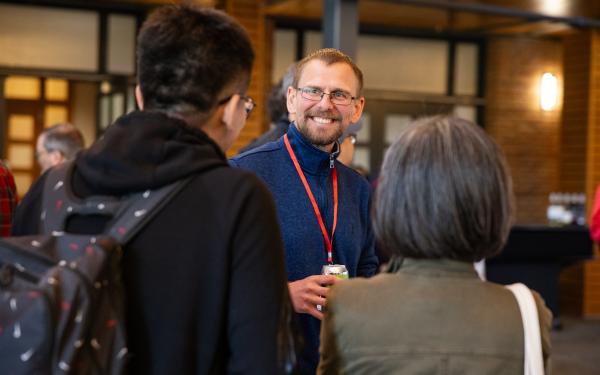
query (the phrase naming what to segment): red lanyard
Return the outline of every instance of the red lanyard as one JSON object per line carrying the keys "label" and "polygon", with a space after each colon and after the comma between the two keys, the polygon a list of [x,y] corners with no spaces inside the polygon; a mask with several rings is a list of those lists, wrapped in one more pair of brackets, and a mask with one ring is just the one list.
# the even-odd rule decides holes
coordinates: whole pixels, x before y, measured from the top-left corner
{"label": "red lanyard", "polygon": [[298,174],[304,186],[308,196],[311,202],[325,241],[327,252],[327,260],[329,264],[333,264],[332,256],[333,242],[333,238],[337,223],[338,202],[337,175],[335,167],[332,168],[332,183],[333,187],[334,209],[333,227],[332,229],[331,238],[329,237],[321,214],[314,197],[303,172],[302,171],[298,161],[288,139],[287,134],[284,134],[284,142],[288,152],[294,164]]}

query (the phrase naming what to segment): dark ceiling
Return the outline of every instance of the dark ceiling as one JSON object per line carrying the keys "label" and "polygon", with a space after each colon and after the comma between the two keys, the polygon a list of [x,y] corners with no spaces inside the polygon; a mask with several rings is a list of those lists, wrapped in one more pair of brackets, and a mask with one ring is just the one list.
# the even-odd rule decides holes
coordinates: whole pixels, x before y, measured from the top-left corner
{"label": "dark ceiling", "polygon": [[[600,27],[600,0],[444,0],[358,0],[358,11],[361,25],[417,29],[440,32],[478,33],[493,34],[523,34],[548,35],[568,32],[575,27]],[[276,19],[320,21],[323,11],[323,2],[319,0],[268,0],[267,14]]]}

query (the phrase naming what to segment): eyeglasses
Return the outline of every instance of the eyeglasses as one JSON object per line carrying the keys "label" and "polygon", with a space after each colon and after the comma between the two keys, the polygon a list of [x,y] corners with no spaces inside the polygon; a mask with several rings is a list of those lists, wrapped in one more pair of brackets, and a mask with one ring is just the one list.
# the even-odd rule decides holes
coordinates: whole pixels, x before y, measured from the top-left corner
{"label": "eyeglasses", "polygon": [[[246,114],[247,118],[249,116],[252,111],[253,111],[257,104],[255,102],[251,97],[243,95],[238,93],[237,96],[238,94],[240,98],[244,103],[244,107]],[[217,105],[221,105],[227,103],[235,94],[233,94],[219,101],[218,101]]]}
{"label": "eyeglasses", "polygon": [[251,97],[242,95],[240,93],[240,100],[241,98],[244,102],[244,105],[246,113],[246,116],[249,116],[250,114],[256,106],[256,104],[254,100]]}
{"label": "eyeglasses", "polygon": [[300,91],[302,98],[312,101],[320,101],[324,95],[329,95],[331,102],[337,105],[349,105],[352,101],[357,99],[349,93],[341,90],[337,90],[330,93],[327,93],[318,88],[312,87],[303,87],[301,88],[296,88],[296,90]]}

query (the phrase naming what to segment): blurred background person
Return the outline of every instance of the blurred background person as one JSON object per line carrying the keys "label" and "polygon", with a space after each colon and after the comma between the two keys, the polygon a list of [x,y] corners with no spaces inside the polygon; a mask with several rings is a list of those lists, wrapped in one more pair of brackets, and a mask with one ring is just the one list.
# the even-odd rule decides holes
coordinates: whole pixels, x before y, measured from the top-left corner
{"label": "blurred background person", "polygon": [[13,175],[5,164],[0,159],[0,237],[10,236],[13,212],[17,202],[17,193]]}
{"label": "blurred background person", "polygon": [[337,160],[345,165],[354,169],[358,172],[364,176],[365,175],[353,167],[353,160],[355,148],[355,145],[357,141],[357,135],[363,126],[363,122],[362,118],[357,122],[349,125],[342,135],[338,140],[338,142],[340,145],[340,151]]}
{"label": "blurred background person", "polygon": [[[505,159],[499,147],[481,128],[465,120],[453,117],[438,116],[419,120],[410,125],[391,146],[385,157],[375,198],[374,227],[377,237],[397,258],[392,261],[397,272],[381,274],[371,279],[358,279],[337,283],[328,294],[328,303],[322,326],[320,374],[351,373],[355,374],[390,373],[412,374],[437,373],[444,367],[448,373],[473,374],[524,374],[524,335],[520,311],[512,292],[503,286],[479,279],[472,263],[500,252],[508,236],[514,209],[512,186]],[[533,292],[539,318],[545,364],[549,358],[551,314],[538,294]]]}
{"label": "blurred background person", "polygon": [[61,123],[52,126],[44,130],[38,137],[36,145],[36,157],[42,173],[48,169],[65,161],[74,159],[76,154],[84,147],[84,140],[82,134],[76,127],[69,123]]}
{"label": "blurred background person", "polygon": [[289,66],[285,74],[271,90],[268,99],[267,106],[270,122],[270,129],[245,147],[241,148],[239,153],[242,153],[262,145],[276,140],[283,136],[287,131],[290,123],[294,121],[294,115],[288,113],[287,106],[287,95],[288,87],[292,85],[296,69],[296,63]]}
{"label": "blurred background person", "polygon": [[596,189],[595,195],[592,208],[592,211],[590,219],[590,235],[593,241],[600,244],[600,185],[598,185]]}

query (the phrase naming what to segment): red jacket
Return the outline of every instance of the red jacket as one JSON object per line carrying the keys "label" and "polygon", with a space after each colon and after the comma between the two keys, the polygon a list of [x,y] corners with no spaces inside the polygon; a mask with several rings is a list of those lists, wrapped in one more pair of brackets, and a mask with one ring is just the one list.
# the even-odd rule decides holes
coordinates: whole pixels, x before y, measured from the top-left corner
{"label": "red jacket", "polygon": [[3,163],[0,162],[0,237],[9,236],[11,231],[12,214],[17,202],[17,197],[15,184],[13,176]]}
{"label": "red jacket", "polygon": [[598,185],[593,202],[593,206],[590,223],[590,233],[592,240],[596,242],[600,242],[600,185]]}

